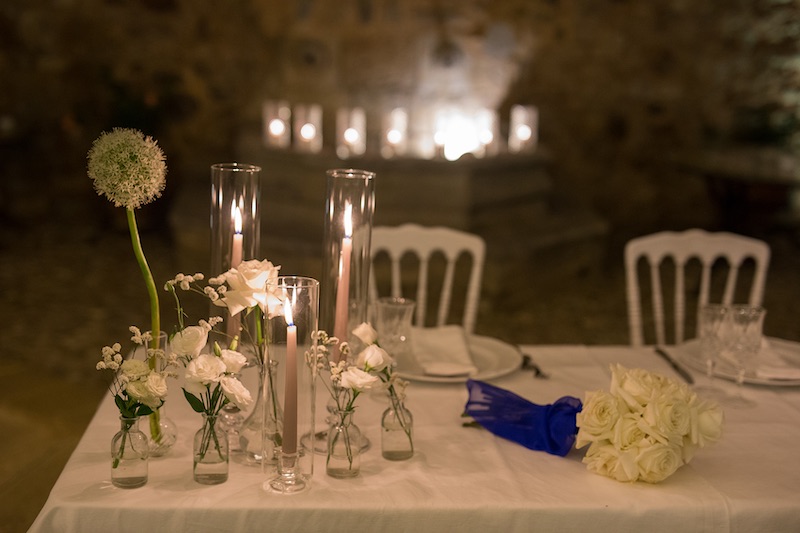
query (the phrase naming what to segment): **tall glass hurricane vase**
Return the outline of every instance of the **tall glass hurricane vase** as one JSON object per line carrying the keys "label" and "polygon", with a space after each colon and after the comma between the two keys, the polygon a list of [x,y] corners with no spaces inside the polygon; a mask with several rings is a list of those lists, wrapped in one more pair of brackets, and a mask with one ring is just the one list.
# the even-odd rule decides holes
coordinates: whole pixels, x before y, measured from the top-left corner
{"label": "tall glass hurricane vase", "polygon": [[[211,164],[211,193],[210,224],[211,276],[218,276],[232,268],[238,267],[241,262],[259,258],[260,242],[260,166],[233,162]],[[222,427],[230,434],[234,453],[238,455],[238,436],[245,419],[234,404],[230,403],[224,407],[220,415]],[[247,315],[243,313],[234,317],[227,316],[224,328],[226,346],[242,329],[241,320],[258,320],[253,314]],[[247,358],[249,367],[260,367],[258,350],[252,343],[239,342],[240,350]],[[211,316],[219,315],[221,308],[211,304]],[[248,324],[247,331],[255,331],[255,324]]]}
{"label": "tall glass hurricane vase", "polygon": [[[371,234],[375,202],[374,186],[375,174],[369,171],[352,169],[327,170],[327,194],[324,225],[323,276],[321,284],[320,311],[320,328],[344,341],[353,342],[358,340],[349,334],[357,325],[367,321]],[[353,346],[353,353],[358,353],[358,346]]]}
{"label": "tall glass hurricane vase", "polygon": [[[260,167],[253,165],[233,162],[211,165],[211,276],[218,276],[232,268],[238,267],[241,262],[259,258],[260,240]],[[225,330],[229,341],[240,329],[240,316],[226,318]],[[245,353],[249,360],[258,360],[257,353]],[[219,314],[221,308],[211,305],[212,315]]]}
{"label": "tall glass hurricane vase", "polygon": [[277,470],[265,484],[264,488],[274,492],[289,494],[302,492],[309,488],[313,470],[313,444],[315,408],[315,380],[317,373],[315,345],[317,341],[319,298],[319,282],[309,277],[279,276],[276,283],[268,284],[267,293],[276,296],[281,303],[277,306],[283,312],[271,314],[269,329],[270,346],[268,352],[270,363],[278,361],[274,384],[282,401],[281,426],[283,431],[280,445],[277,449]]}

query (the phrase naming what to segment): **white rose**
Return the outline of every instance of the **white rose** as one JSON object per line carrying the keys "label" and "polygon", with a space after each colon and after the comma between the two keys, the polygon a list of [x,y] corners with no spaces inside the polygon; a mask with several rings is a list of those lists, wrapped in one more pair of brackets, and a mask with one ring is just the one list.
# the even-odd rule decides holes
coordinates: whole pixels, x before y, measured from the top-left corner
{"label": "white rose", "polygon": [[259,305],[264,312],[268,314],[267,297],[267,283],[275,284],[280,267],[276,267],[269,261],[250,260],[242,262],[238,267],[231,269],[222,276],[230,288],[226,291],[222,300],[213,303],[228,307],[230,314],[234,316],[245,309]]}
{"label": "white rose", "polygon": [[631,450],[625,451],[621,451],[617,449],[611,444],[606,441],[592,443],[586,453],[582,461],[586,465],[588,470],[621,482],[631,482],[636,481],[639,476],[639,470],[635,460],[636,452]]}
{"label": "white rose", "polygon": [[610,387],[610,393],[623,399],[632,411],[639,412],[652,401],[661,396],[661,390],[669,385],[669,380],[663,376],[640,369],[628,369],[618,364],[612,366],[612,377]]}
{"label": "white rose", "polygon": [[376,343],[377,339],[377,333],[375,329],[367,322],[362,323],[353,330],[352,333],[361,340],[364,344],[369,345]]}
{"label": "white rose", "polygon": [[579,428],[576,443],[578,449],[593,441],[609,438],[612,433],[614,426],[619,418],[624,407],[616,397],[604,391],[598,391],[587,394],[583,407],[576,417],[576,421]]}
{"label": "white rose", "polygon": [[137,380],[126,384],[125,389],[128,395],[135,400],[149,407],[154,410],[160,407],[163,402],[160,396],[159,398],[151,392],[147,386],[146,382]]}
{"label": "white rose", "polygon": [[246,357],[242,354],[240,352],[228,349],[224,349],[220,351],[220,356],[226,367],[228,373],[239,373],[247,361]]}
{"label": "white rose", "polygon": [[691,430],[692,414],[688,404],[684,401],[666,395],[649,403],[644,409],[643,418],[647,423],[651,427],[662,437],[673,441],[687,434]]}
{"label": "white rose", "polygon": [[620,450],[627,450],[636,448],[641,445],[646,438],[646,434],[641,428],[639,423],[641,419],[638,415],[631,413],[627,413],[619,418],[614,428],[613,440],[614,446]]}
{"label": "white rose", "polygon": [[393,359],[391,357],[385,350],[374,344],[371,344],[361,351],[357,359],[357,367],[366,371],[381,371],[385,368],[393,363]]}
{"label": "white rose", "polygon": [[197,356],[206,345],[208,337],[208,330],[201,326],[189,326],[178,332],[171,340],[170,347],[176,356],[192,358]]}
{"label": "white rose", "polygon": [[165,377],[161,374],[153,371],[147,378],[145,382],[146,387],[153,396],[160,398],[164,398],[168,394],[168,389]]}
{"label": "white rose", "polygon": [[691,429],[689,433],[690,441],[699,447],[703,447],[708,444],[716,442],[721,438],[724,419],[723,410],[714,402],[706,400],[698,400],[689,407],[692,413]]}
{"label": "white rose", "polygon": [[191,361],[186,368],[185,378],[187,386],[197,385],[201,384],[205,386],[219,381],[226,371],[225,363],[218,357],[212,354],[202,354]]}
{"label": "white rose", "polygon": [[147,376],[150,372],[150,368],[144,361],[132,359],[128,359],[123,362],[120,368],[125,378],[130,381],[134,381]]}
{"label": "white rose", "polygon": [[252,403],[252,397],[249,391],[237,378],[226,376],[220,379],[221,388],[226,398],[240,408],[244,408],[248,406]]}
{"label": "white rose", "polygon": [[350,367],[341,373],[340,382],[341,387],[345,388],[349,388],[355,391],[361,391],[366,390],[372,387],[380,381],[379,378],[362,370],[355,367]]}
{"label": "white rose", "polygon": [[649,446],[641,447],[636,460],[640,470],[640,479],[646,482],[655,483],[662,481],[674,473],[683,463],[680,448],[670,444],[654,443]]}

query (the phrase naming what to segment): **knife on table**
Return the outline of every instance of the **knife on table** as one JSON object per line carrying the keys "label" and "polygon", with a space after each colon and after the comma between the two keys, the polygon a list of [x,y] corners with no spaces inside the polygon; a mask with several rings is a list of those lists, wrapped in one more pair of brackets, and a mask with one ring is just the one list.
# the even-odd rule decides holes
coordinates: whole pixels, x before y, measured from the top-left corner
{"label": "knife on table", "polygon": [[678,374],[690,385],[694,383],[694,380],[691,374],[681,365],[667,352],[661,347],[656,346],[654,349],[656,354],[658,355],[668,363],[677,374]]}

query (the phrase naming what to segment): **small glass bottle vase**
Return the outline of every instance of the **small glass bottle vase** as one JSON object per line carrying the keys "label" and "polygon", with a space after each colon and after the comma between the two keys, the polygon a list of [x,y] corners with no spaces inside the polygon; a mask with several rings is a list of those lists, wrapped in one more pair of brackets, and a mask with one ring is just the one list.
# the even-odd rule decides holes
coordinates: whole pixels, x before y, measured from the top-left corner
{"label": "small glass bottle vase", "polygon": [[227,481],[229,466],[229,451],[227,435],[223,428],[218,426],[217,417],[203,414],[203,426],[195,433],[193,446],[194,458],[194,480],[199,483],[209,485],[219,484]]}
{"label": "small glass bottle vase", "polygon": [[360,471],[361,433],[359,429],[353,422],[354,410],[336,410],[331,417],[331,426],[328,432],[328,441],[326,467],[326,473],[330,476],[336,478],[350,478],[358,476]]}
{"label": "small glass bottle vase", "polygon": [[120,416],[120,431],[116,433],[111,442],[111,480],[113,485],[122,488],[136,488],[145,485],[148,479],[148,462],[149,454],[147,437],[138,428],[138,418],[128,418]]}
{"label": "small glass bottle vase", "polygon": [[383,412],[381,423],[381,445],[383,458],[396,461],[409,459],[414,455],[413,432],[413,414],[406,408],[402,399],[396,396],[390,395],[390,406]]}

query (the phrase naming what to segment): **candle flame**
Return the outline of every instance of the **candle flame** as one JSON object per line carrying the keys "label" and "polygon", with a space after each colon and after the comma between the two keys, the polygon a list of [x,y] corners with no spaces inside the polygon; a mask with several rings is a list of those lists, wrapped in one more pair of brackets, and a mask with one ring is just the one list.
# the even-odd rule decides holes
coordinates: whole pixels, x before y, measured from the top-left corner
{"label": "candle flame", "polygon": [[236,234],[242,234],[242,217],[241,212],[239,208],[234,206],[232,209],[234,217],[234,229]]}
{"label": "candle flame", "polygon": [[292,307],[291,303],[288,298],[284,302],[284,313],[286,321],[288,326],[293,326],[294,324],[293,322]]}
{"label": "candle flame", "polygon": [[344,233],[346,238],[351,238],[353,233],[352,212],[352,206],[350,203],[346,203],[345,207],[344,218]]}

